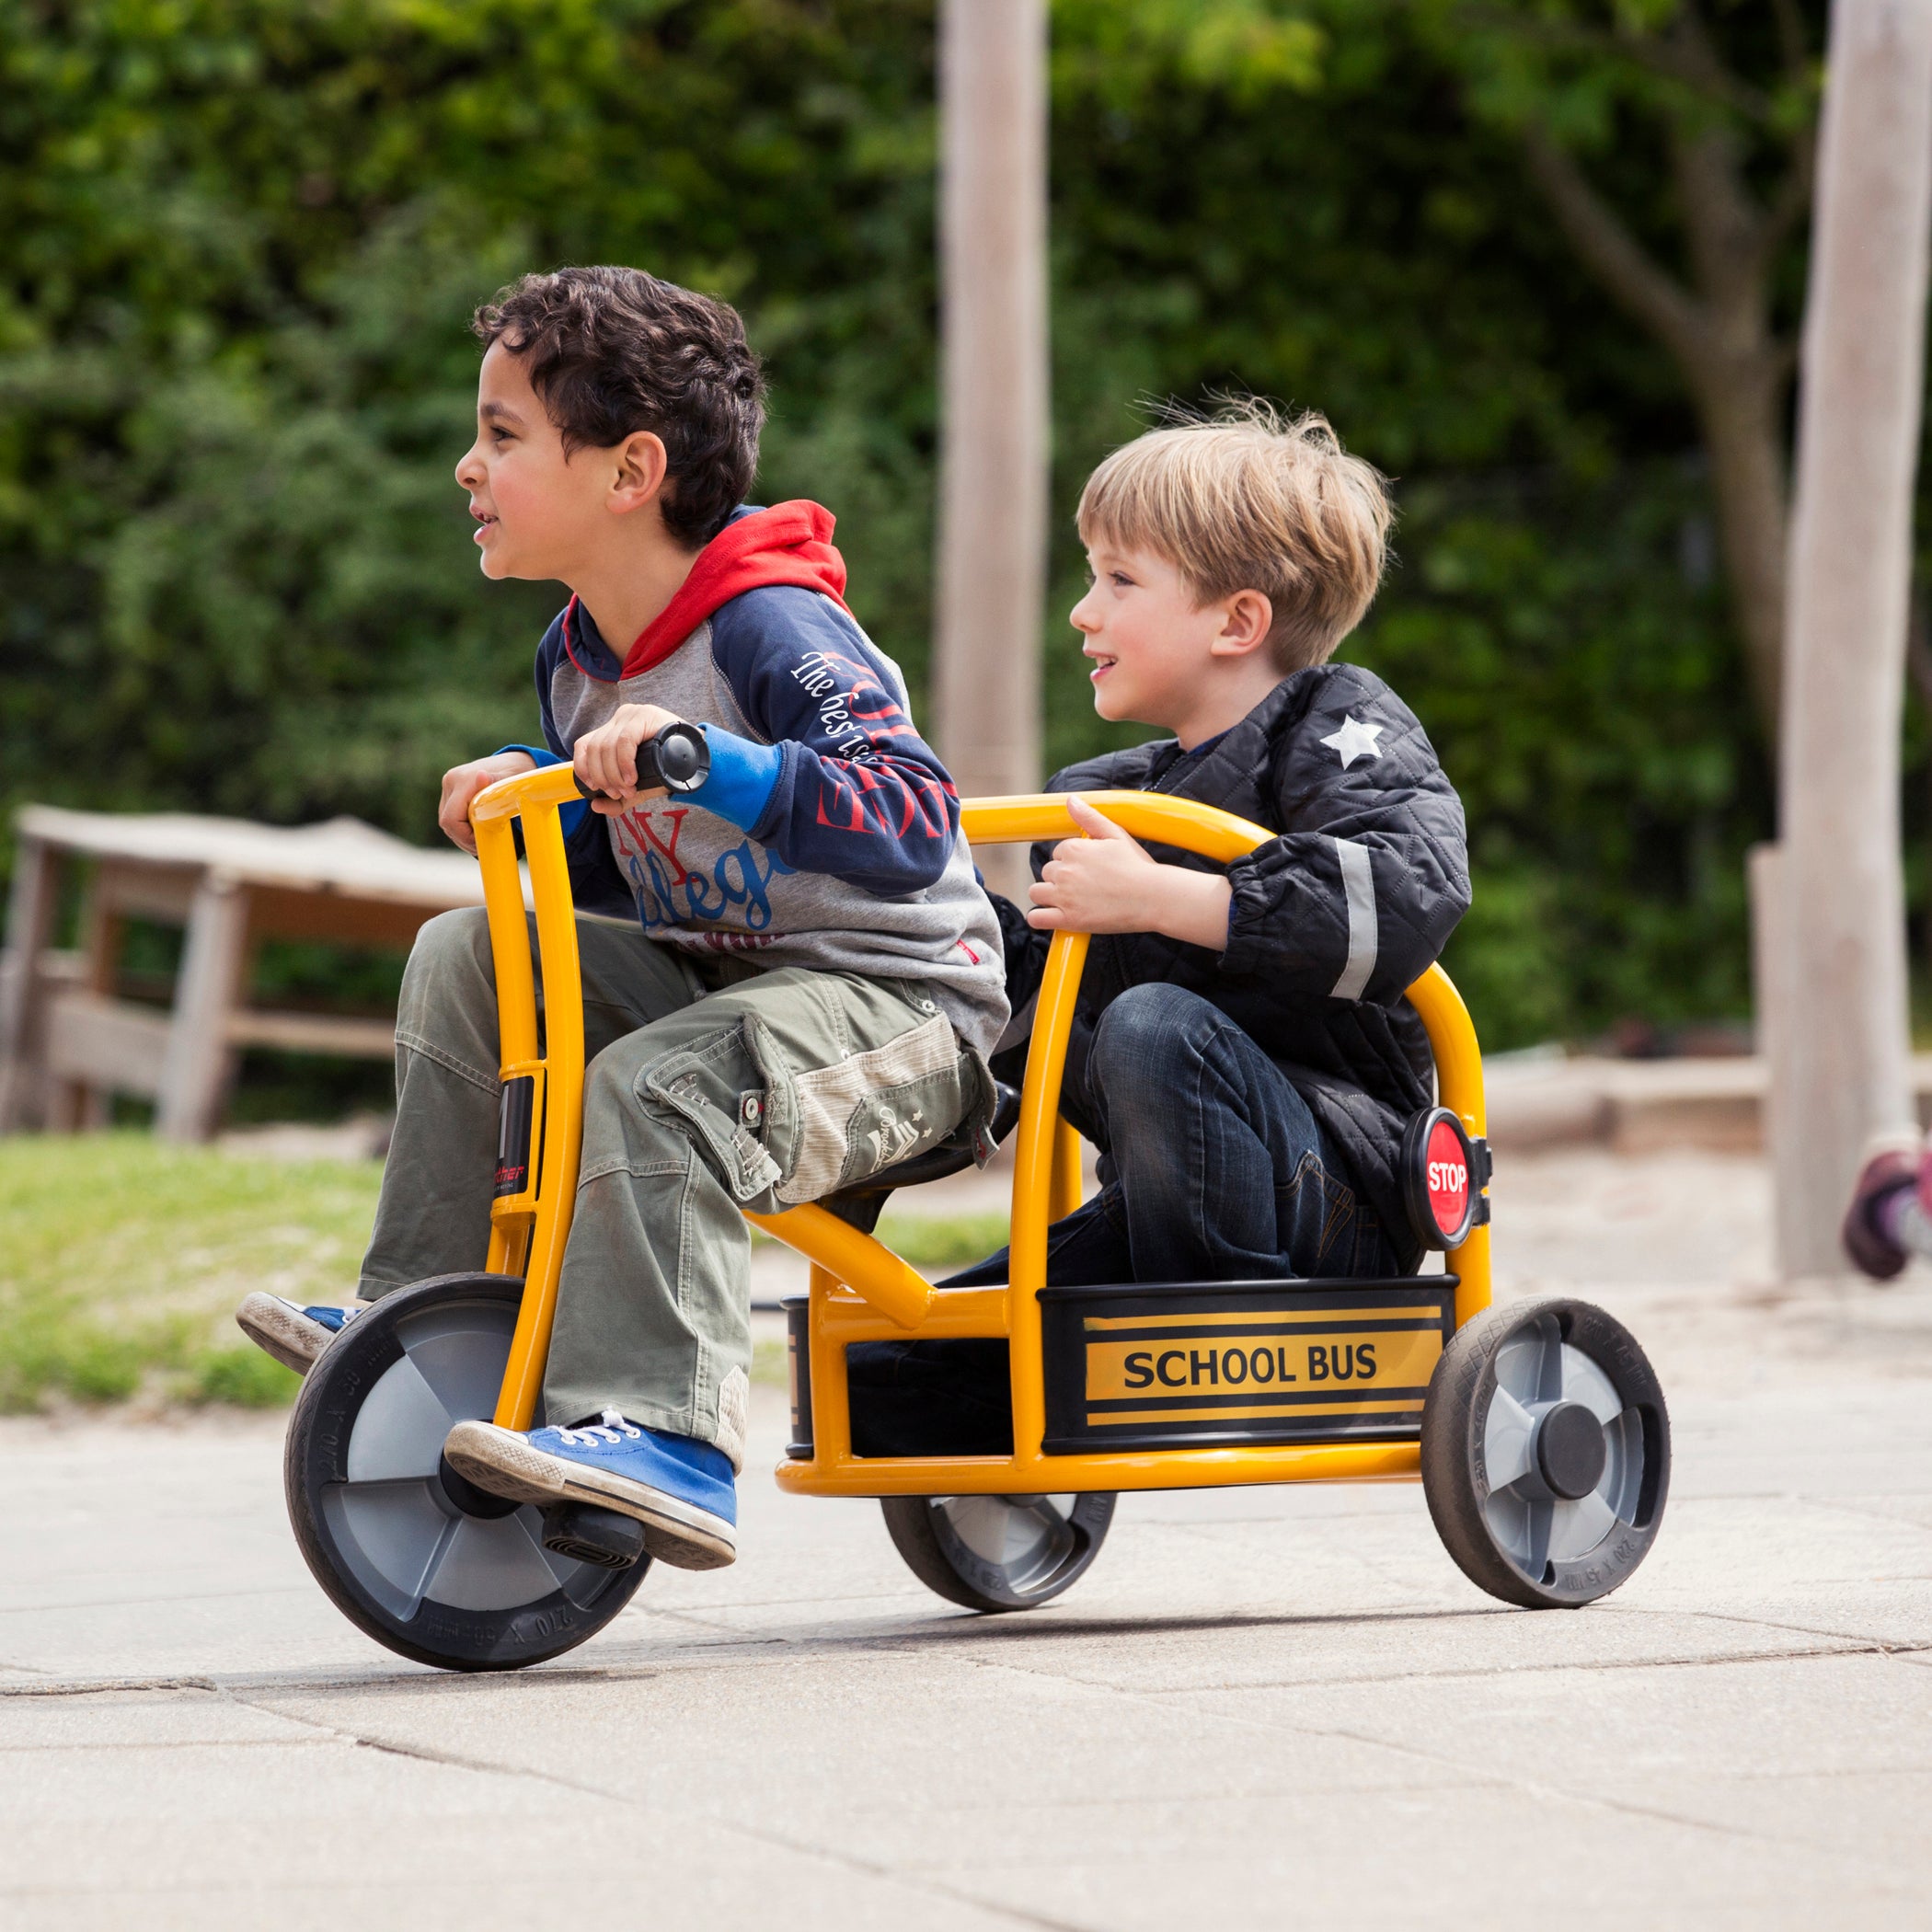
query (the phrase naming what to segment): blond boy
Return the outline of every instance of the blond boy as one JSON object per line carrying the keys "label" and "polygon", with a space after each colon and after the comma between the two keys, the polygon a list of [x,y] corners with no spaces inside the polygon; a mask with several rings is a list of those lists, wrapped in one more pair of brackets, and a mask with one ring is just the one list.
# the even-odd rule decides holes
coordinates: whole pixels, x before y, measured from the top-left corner
{"label": "blond boy", "polygon": [[[1138,788],[1193,799],[1263,825],[1275,836],[1231,866],[1147,849],[1081,800],[1071,808],[1088,835],[1036,853],[1030,910],[999,902],[1015,1019],[1002,1046],[1023,1036],[1053,929],[1093,932],[1062,1109],[1103,1151],[1101,1192],[1052,1232],[1049,1273],[1057,1283],[1364,1275],[1412,1271],[1420,1250],[1406,1222],[1396,1163],[1404,1124],[1431,1099],[1431,1052],[1403,990],[1437,957],[1470,900],[1462,809],[1418,719],[1378,677],[1331,655],[1366,613],[1383,570],[1390,510],[1381,477],[1343,451],[1326,420],[1249,404],[1144,435],[1109,456],[1087,484],[1077,515],[1093,581],[1073,612],[1101,718],[1146,723],[1172,734],[1062,770],[1049,783],[1064,793]],[[962,1279],[1004,1279],[1004,1256]]]}

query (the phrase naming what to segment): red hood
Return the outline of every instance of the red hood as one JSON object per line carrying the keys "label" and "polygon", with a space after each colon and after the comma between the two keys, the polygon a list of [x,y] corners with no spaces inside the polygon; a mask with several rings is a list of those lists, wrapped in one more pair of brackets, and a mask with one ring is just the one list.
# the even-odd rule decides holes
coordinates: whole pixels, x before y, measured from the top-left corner
{"label": "red hood", "polygon": [[662,661],[725,603],[752,589],[772,585],[792,585],[824,592],[845,608],[845,566],[831,540],[836,522],[832,513],[810,500],[794,500],[743,516],[731,523],[700,552],[688,577],[670,603],[634,641],[623,664],[621,675],[628,679]]}

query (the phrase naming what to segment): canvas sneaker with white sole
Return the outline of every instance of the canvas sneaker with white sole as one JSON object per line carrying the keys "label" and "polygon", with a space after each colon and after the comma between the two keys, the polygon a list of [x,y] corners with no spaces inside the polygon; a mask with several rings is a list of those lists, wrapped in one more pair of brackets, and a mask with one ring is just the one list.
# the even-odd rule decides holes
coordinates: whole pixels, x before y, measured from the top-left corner
{"label": "canvas sneaker with white sole", "polygon": [[602,1505],[641,1522],[648,1555],[673,1567],[697,1570],[721,1568],[735,1561],[735,1484],[731,1462],[723,1451],[709,1443],[642,1427],[606,1409],[599,1422],[520,1432],[481,1420],[458,1421],[445,1441],[444,1454],[451,1466],[480,1489],[513,1501],[547,1505],[568,1501]]}
{"label": "canvas sneaker with white sole", "polygon": [[299,1375],[305,1375],[324,1349],[360,1310],[326,1304],[304,1306],[258,1290],[247,1295],[236,1312],[236,1324],[258,1347]]}

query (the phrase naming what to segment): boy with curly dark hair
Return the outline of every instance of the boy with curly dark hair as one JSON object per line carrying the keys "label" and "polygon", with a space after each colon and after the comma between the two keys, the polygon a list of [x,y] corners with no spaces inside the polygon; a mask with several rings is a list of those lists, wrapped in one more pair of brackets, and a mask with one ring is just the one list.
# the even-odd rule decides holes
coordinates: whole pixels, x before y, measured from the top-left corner
{"label": "boy with curly dark hair", "polygon": [[[536,651],[542,742],[509,748],[445,775],[440,823],[471,850],[470,803],[498,778],[568,759],[596,799],[565,814],[581,956],[587,1059],[581,1170],[544,1388],[545,1427],[524,1433],[459,1421],[444,1447],[450,1465],[482,1489],[521,1501],[589,1501],[638,1518],[650,1555],[690,1569],[731,1562],[749,1391],[749,1236],[740,1209],[772,1211],[834,1193],[956,1134],[973,1139],[992,1110],[987,1056],[1007,1018],[997,923],[961,835],[955,787],[911,720],[902,678],[850,613],[830,513],[811,501],[747,508],[764,414],[760,369],[731,308],[629,268],[587,268],[526,277],[476,316],[483,354],[475,443],[460,463],[486,577],[561,580],[572,592]],[[398,1115],[360,1294],[367,1301],[423,1277],[483,1266],[498,1125],[498,1006],[485,917],[480,910],[443,914],[422,928],[405,976],[397,1024]],[[263,1347],[302,1370],[333,1337],[342,1316],[256,1294],[238,1317]],[[703,728],[710,763],[701,786],[676,795],[638,791],[638,746],[678,720]]]}

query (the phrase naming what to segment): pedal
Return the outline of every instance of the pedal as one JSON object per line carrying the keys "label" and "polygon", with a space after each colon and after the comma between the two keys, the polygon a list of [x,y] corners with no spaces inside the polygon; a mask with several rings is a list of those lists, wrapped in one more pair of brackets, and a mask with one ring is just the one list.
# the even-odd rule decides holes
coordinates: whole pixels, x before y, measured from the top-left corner
{"label": "pedal", "polygon": [[602,1506],[565,1501],[544,1510],[542,1543],[545,1548],[565,1558],[611,1570],[629,1569],[644,1556],[645,1526],[636,1519]]}

